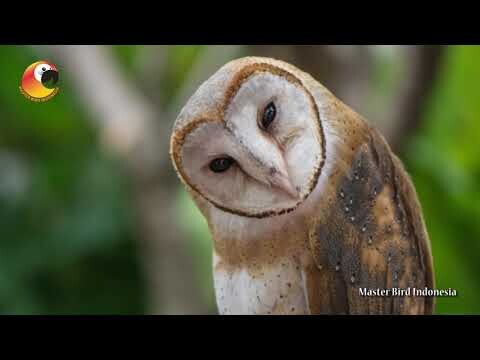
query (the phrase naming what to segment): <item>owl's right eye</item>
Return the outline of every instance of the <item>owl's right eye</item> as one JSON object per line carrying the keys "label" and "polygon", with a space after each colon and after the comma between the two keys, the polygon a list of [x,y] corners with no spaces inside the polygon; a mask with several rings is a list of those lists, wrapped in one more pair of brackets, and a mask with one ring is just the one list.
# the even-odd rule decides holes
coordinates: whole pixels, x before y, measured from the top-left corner
{"label": "owl's right eye", "polygon": [[217,158],[211,161],[209,166],[211,171],[215,172],[216,173],[220,173],[225,171],[229,169],[230,167],[234,162],[234,160],[230,157],[223,157],[221,158]]}
{"label": "owl's right eye", "polygon": [[263,111],[263,113],[261,119],[260,125],[263,130],[267,130],[269,126],[273,121],[275,119],[276,115],[277,112],[276,107],[273,101],[272,101],[267,104],[267,105]]}

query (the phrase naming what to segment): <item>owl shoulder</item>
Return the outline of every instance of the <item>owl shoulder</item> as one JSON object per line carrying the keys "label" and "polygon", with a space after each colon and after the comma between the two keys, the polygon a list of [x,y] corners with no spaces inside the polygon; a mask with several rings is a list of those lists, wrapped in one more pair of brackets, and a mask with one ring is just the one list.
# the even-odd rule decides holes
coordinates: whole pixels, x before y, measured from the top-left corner
{"label": "owl shoulder", "polygon": [[381,134],[375,129],[367,125],[362,135],[357,137],[358,143],[351,147],[351,158],[345,160],[343,166],[332,173],[329,183],[328,198],[313,226],[309,237],[312,254],[319,270],[317,276],[318,282],[328,287],[321,292],[331,298],[324,301],[322,312],[367,313],[431,313],[433,309],[433,298],[414,298],[406,300],[399,298],[382,298],[367,300],[360,295],[358,288],[428,287],[434,288],[433,267],[429,240],[425,227],[419,202],[413,185],[400,160],[392,152]]}

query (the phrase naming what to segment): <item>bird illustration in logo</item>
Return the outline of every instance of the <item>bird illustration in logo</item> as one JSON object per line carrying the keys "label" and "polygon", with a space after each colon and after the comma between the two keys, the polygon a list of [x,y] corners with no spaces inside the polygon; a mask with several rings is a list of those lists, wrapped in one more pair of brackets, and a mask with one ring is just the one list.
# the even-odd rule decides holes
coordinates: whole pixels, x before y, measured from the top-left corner
{"label": "bird illustration in logo", "polygon": [[54,64],[46,61],[37,61],[26,68],[21,81],[20,90],[28,99],[35,101],[45,101],[55,96],[58,91],[57,85],[59,78],[58,70]]}

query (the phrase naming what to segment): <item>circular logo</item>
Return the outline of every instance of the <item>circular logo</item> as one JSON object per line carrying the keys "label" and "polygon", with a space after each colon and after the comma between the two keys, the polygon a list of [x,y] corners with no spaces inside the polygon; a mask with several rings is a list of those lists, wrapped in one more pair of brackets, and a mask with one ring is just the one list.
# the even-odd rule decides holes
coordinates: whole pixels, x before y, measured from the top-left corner
{"label": "circular logo", "polygon": [[43,102],[48,100],[55,96],[59,90],[57,86],[59,79],[59,74],[55,65],[46,61],[37,61],[27,67],[23,75],[20,86],[20,91],[27,99],[38,102]]}

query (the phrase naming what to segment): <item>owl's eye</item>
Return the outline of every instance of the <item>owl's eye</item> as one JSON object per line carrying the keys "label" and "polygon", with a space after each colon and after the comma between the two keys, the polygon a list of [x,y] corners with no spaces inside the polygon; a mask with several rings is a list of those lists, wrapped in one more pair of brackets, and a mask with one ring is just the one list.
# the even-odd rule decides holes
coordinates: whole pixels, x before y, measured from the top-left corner
{"label": "owl's eye", "polygon": [[209,166],[211,171],[218,173],[220,173],[226,171],[234,162],[234,160],[230,157],[224,157],[222,158],[217,158],[211,161]]}
{"label": "owl's eye", "polygon": [[265,108],[261,119],[261,126],[265,131],[273,121],[275,119],[276,113],[276,108],[274,103],[273,102],[269,102]]}

